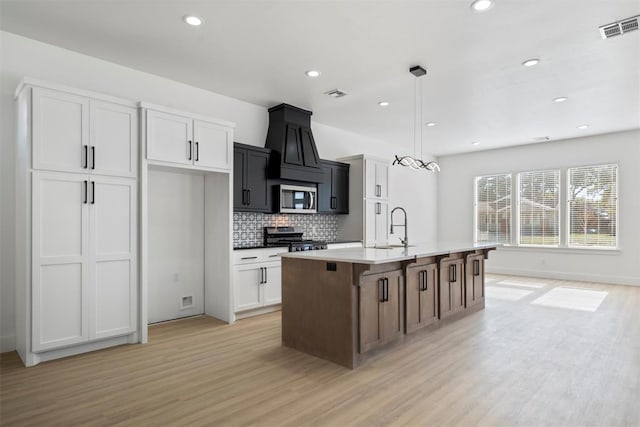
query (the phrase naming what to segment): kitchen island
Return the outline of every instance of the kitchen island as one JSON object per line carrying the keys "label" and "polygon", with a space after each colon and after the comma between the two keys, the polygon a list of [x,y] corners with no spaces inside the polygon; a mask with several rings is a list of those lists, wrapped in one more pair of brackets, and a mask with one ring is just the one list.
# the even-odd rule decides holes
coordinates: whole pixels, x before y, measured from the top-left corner
{"label": "kitchen island", "polygon": [[331,361],[349,368],[357,367],[370,357],[402,343],[410,335],[432,329],[484,308],[484,262],[490,250],[496,249],[496,244],[435,243],[405,247],[353,248],[282,254],[282,339],[284,345]]}

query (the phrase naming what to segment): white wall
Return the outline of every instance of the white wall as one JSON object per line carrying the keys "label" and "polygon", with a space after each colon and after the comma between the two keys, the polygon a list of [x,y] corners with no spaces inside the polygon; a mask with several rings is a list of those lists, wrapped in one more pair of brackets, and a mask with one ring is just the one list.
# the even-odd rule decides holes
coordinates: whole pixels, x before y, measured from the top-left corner
{"label": "white wall", "polygon": [[[15,120],[13,94],[21,79],[25,76],[133,100],[141,100],[235,122],[235,141],[260,146],[264,145],[268,123],[268,114],[265,108],[156,76],[5,32],[0,32],[0,110],[2,123],[0,137],[1,148],[0,171],[1,175],[0,250],[1,256],[0,279],[0,352],[15,348],[14,294],[15,284],[14,229],[15,165]],[[408,207],[414,225],[409,234],[414,242],[435,236],[436,206],[416,200],[416,187],[431,201],[435,201],[435,176],[394,169],[391,176],[391,189],[398,192],[392,196],[392,206],[401,205]],[[327,159],[354,154],[364,153],[391,158],[391,149],[382,142],[313,122],[312,126],[320,156]],[[418,217],[428,222],[419,226]]]}
{"label": "white wall", "polygon": [[440,240],[467,241],[473,239],[473,180],[475,176],[497,173],[514,172],[585,165],[619,163],[619,251],[612,252],[562,249],[502,248],[490,254],[487,266],[488,272],[613,283],[640,285],[640,221],[640,190],[640,131],[625,132],[588,137],[452,156],[447,156],[440,159],[442,171],[439,178],[438,197],[438,235]]}

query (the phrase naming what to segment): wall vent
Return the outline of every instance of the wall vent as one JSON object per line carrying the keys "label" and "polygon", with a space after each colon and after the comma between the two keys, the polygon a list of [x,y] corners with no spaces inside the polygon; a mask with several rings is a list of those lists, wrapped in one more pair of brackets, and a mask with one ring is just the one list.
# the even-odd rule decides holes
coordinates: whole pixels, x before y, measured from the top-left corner
{"label": "wall vent", "polygon": [[347,93],[343,91],[338,89],[334,89],[324,93],[334,98],[339,98],[343,97],[347,95]]}
{"label": "wall vent", "polygon": [[180,302],[180,308],[181,310],[188,309],[194,307],[194,297],[190,295],[191,296],[185,296],[181,297]]}
{"label": "wall vent", "polygon": [[639,15],[599,27],[600,33],[603,39],[609,38],[630,32],[638,29],[638,20],[640,17]]}

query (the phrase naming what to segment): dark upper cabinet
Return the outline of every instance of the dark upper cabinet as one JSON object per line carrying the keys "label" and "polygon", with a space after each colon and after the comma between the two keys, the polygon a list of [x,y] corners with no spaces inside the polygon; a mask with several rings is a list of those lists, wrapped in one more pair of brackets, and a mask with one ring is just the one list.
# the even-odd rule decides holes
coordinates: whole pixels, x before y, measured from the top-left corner
{"label": "dark upper cabinet", "polygon": [[349,164],[324,160],[320,160],[320,165],[323,172],[323,180],[318,185],[318,212],[324,213],[345,214],[349,214]]}
{"label": "dark upper cabinet", "polygon": [[269,164],[270,154],[270,150],[242,144],[234,143],[234,178],[233,187],[234,211],[271,212],[272,206],[271,199],[270,184],[267,175]]}

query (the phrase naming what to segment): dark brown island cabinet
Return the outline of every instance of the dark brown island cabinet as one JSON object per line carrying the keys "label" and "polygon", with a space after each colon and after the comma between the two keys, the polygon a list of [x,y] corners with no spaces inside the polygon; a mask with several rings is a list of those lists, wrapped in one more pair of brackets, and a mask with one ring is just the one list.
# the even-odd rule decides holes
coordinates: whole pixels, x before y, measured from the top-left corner
{"label": "dark brown island cabinet", "polygon": [[233,207],[234,211],[263,212],[267,213],[272,211],[272,198],[268,176],[268,169],[271,150],[239,143],[235,143],[234,148]]}
{"label": "dark brown island cabinet", "polygon": [[318,213],[343,214],[349,214],[349,164],[325,160],[321,160],[320,163],[323,173],[323,180],[318,185]]}
{"label": "dark brown island cabinet", "polygon": [[284,254],[282,258],[282,339],[284,345],[350,368],[356,368],[372,356],[380,354],[410,338],[456,320],[484,308],[484,260],[496,246],[471,244],[444,254],[441,248],[410,252],[405,249],[390,250],[388,254],[389,263],[383,256],[370,252],[376,249],[334,250]]}

